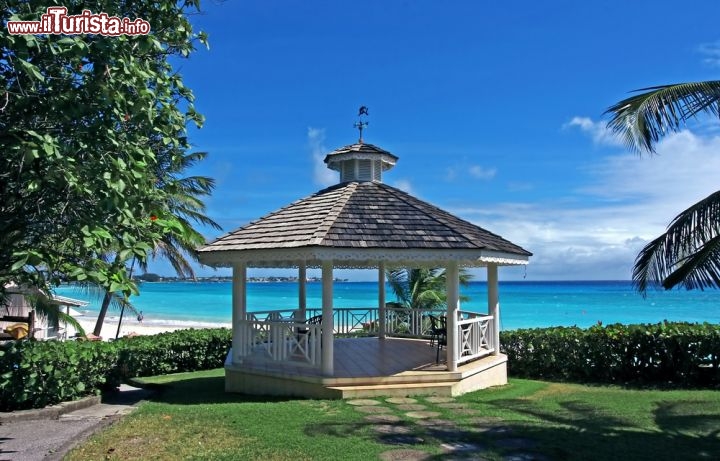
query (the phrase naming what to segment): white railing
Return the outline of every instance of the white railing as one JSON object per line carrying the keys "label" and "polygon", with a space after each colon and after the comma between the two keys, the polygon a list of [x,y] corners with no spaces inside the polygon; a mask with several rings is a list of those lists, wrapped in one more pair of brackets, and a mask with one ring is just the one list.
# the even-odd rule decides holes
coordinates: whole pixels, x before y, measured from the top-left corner
{"label": "white railing", "polygon": [[275,362],[285,362],[297,365],[306,365],[317,368],[321,366],[321,325],[308,324],[291,320],[258,320],[250,319],[240,321],[238,326],[241,330],[241,343],[238,355],[242,357],[253,356]]}
{"label": "white railing", "polygon": [[[391,308],[385,308],[386,313],[385,334],[392,336],[416,337],[420,338],[430,337],[430,322],[427,316],[431,315],[442,316],[444,311],[425,309]],[[336,308],[333,312],[333,334],[342,334],[365,333],[373,335],[379,334],[379,308]],[[248,320],[265,321],[286,321],[292,319],[301,320],[298,310],[274,310],[272,311],[256,311],[247,314]],[[322,314],[322,309],[316,308],[307,308],[305,319]]]}
{"label": "white railing", "polygon": [[415,337],[422,338],[431,336],[430,328],[431,324],[428,315],[440,316],[442,314],[436,310],[411,309],[405,308],[386,308],[386,329],[385,334],[389,336],[394,336]]}
{"label": "white railing", "polygon": [[[236,327],[240,329],[241,343],[238,348],[238,357],[254,356],[275,362],[284,362],[320,368],[321,354],[321,325],[306,324],[304,320],[322,314],[322,310],[318,308],[308,308],[303,319],[297,310],[274,310],[250,312]],[[458,364],[492,354],[499,346],[494,343],[494,324],[492,316],[460,310],[457,325],[458,348],[457,352]],[[418,338],[428,338],[432,336],[430,320],[427,315],[441,316],[444,311],[387,307],[385,311],[385,335]],[[379,308],[338,308],[333,311],[333,334],[342,334],[365,333],[371,335],[380,334]]]}
{"label": "white railing", "polygon": [[460,311],[460,318],[457,323],[457,351],[458,363],[462,363],[492,354],[496,349],[497,345],[494,344],[494,327],[493,316],[464,311]]}

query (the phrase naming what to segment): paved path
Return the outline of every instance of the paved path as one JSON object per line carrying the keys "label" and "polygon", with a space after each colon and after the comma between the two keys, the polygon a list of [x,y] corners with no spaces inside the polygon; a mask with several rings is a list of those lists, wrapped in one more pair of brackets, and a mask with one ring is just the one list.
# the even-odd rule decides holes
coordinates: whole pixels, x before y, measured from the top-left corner
{"label": "paved path", "polygon": [[107,426],[135,409],[137,403],[148,398],[152,392],[122,384],[120,391],[104,398],[102,403],[96,404],[60,415],[57,419],[44,417],[41,412],[37,412],[38,419],[25,419],[17,421],[8,421],[5,417],[0,424],[0,461],[10,460],[19,461],[59,460],[72,448],[100,429]]}
{"label": "paved path", "polygon": [[[363,399],[350,400],[346,401],[359,412],[368,414],[364,419],[373,425],[379,442],[398,446],[381,454],[380,459],[384,461],[418,461],[438,459],[438,455],[432,455],[420,448],[431,446],[439,446],[443,452],[442,459],[483,460],[495,456],[499,453],[504,461],[548,461],[548,457],[535,451],[536,442],[528,438],[512,436],[512,429],[504,424],[500,418],[480,417],[480,412],[468,404],[457,402],[451,397],[422,397],[418,399],[411,398]],[[453,413],[453,420],[440,419],[442,411]]]}

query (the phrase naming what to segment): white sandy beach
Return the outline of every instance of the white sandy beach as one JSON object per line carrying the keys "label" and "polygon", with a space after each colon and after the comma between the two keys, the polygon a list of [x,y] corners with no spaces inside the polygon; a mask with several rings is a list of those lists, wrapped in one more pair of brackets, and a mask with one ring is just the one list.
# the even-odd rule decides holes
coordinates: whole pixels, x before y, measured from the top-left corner
{"label": "white sandy beach", "polygon": [[[146,319],[140,322],[134,316],[124,317],[118,337],[126,336],[131,334],[142,335],[150,335],[182,329],[195,328],[230,328],[231,323],[194,322],[151,320]],[[101,334],[103,340],[115,339],[118,327],[118,318],[109,316],[105,319]],[[84,329],[86,333],[91,333],[94,329],[97,318],[89,316],[78,316],[76,319]],[[69,337],[74,335],[74,329],[70,328]]]}

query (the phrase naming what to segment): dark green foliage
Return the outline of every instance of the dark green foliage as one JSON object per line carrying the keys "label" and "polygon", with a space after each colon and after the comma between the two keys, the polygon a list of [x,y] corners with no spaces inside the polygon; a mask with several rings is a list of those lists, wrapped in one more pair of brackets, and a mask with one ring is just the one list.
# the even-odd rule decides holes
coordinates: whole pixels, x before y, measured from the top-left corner
{"label": "dark green foliage", "polygon": [[125,338],[116,342],[120,346],[119,361],[123,378],[146,376],[210,369],[222,366],[231,344],[231,333],[229,329],[205,329],[195,330],[191,329],[149,336],[141,336],[130,338]]}
{"label": "dark green foliage", "polygon": [[[389,284],[397,299],[394,307],[404,307],[427,310],[444,308],[447,302],[446,285],[447,278],[444,268],[403,268],[386,271],[386,276]],[[467,286],[472,277],[465,269],[460,269],[459,278],[460,286]],[[461,295],[460,300],[465,302],[470,299]]]}
{"label": "dark green foliage", "polygon": [[64,401],[73,400],[86,395],[95,394],[105,387],[119,384],[115,371],[117,363],[117,349],[113,344],[107,343],[39,341],[14,341],[0,349],[0,411],[42,407]]}
{"label": "dark green foliage", "polygon": [[205,329],[201,330],[183,330],[151,336],[120,339],[114,342],[98,342],[16,341],[0,347],[0,412],[40,407],[99,393],[102,389],[115,387],[124,379],[137,376],[145,376],[217,368],[222,366],[231,344],[231,332],[227,329]]}
{"label": "dark green foliage", "polygon": [[161,276],[157,274],[153,273],[145,273],[136,277],[138,280],[152,282],[157,282],[161,280]]}
{"label": "dark green foliage", "polygon": [[501,350],[508,355],[509,372],[512,376],[586,382],[647,384],[651,385],[720,386],[720,325],[659,322],[659,324],[594,326],[588,329],[573,327],[560,327],[507,331],[501,333]]}
{"label": "dark green foliage", "polygon": [[[199,0],[176,1],[166,0],[68,0],[60,3],[35,0],[0,0],[0,23],[11,21],[38,21],[49,5],[61,3],[71,16],[87,10],[112,16],[146,19],[151,25],[150,35],[108,37],[97,34],[60,35],[56,34],[24,35],[0,34],[0,198],[0,296],[7,282],[45,289],[66,279],[96,285],[111,292],[138,293],[125,268],[135,260],[145,262],[159,240],[174,242],[188,236],[187,220],[178,213],[178,186],[183,191],[209,190],[207,182],[180,183],[174,179],[188,165],[203,157],[189,153],[188,126],[201,126],[203,119],[194,109],[194,97],[173,65],[192,54],[197,43],[206,43],[206,34],[194,31],[188,16],[199,11]],[[198,211],[197,202],[188,205],[189,211]]]}
{"label": "dark green foliage", "polygon": [[608,108],[605,113],[611,116],[608,126],[625,144],[628,149],[643,153],[655,153],[655,145],[669,132],[678,132],[685,127],[686,122],[702,113],[708,114],[716,118],[720,115],[720,81],[701,81],[657,86],[636,90],[637,94],[623,100]]}

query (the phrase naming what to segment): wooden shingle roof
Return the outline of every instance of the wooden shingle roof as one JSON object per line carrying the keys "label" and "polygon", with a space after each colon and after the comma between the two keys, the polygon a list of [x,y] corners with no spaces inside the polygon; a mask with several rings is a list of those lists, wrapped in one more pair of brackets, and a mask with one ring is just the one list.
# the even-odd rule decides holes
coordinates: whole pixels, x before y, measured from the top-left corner
{"label": "wooden shingle roof", "polygon": [[374,157],[378,156],[378,155],[386,157],[394,164],[398,159],[398,157],[388,151],[387,151],[372,144],[366,143],[356,143],[339,148],[330,153],[325,157],[324,162],[328,163],[337,159],[342,158],[347,155],[370,155]]}
{"label": "wooden shingle roof", "polygon": [[388,185],[376,182],[347,182],[327,188],[267,215],[213,241],[197,250],[201,261],[211,264],[228,261],[218,253],[257,252],[261,253],[265,250],[320,249],[354,250],[410,251],[481,251],[485,254],[496,254],[526,262],[531,253],[501,237]]}

